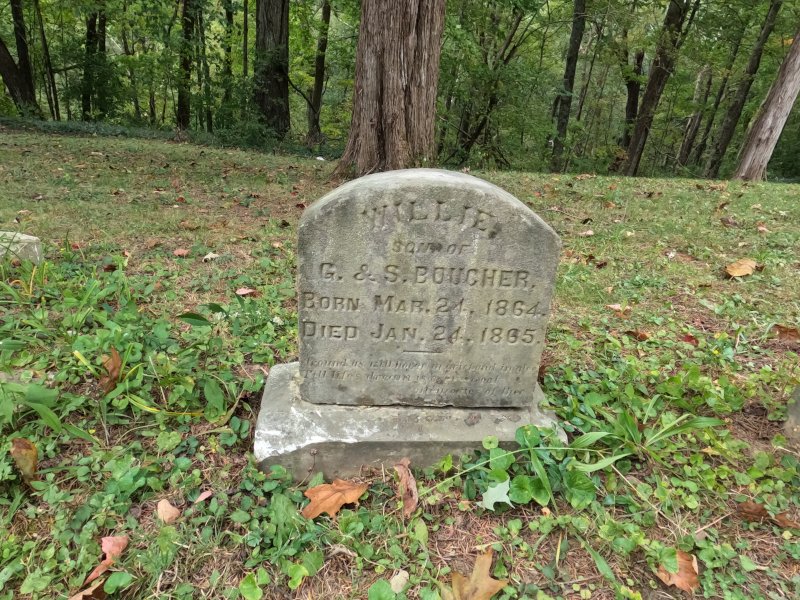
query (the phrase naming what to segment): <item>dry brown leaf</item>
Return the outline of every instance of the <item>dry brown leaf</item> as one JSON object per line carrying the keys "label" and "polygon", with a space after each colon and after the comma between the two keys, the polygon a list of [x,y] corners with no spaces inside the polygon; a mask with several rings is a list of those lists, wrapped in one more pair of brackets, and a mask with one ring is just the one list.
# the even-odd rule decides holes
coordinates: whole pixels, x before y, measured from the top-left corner
{"label": "dry brown leaf", "polygon": [[213,495],[213,490],[207,490],[202,492],[201,492],[196,499],[195,498],[194,504],[196,504],[205,500]]}
{"label": "dry brown leaf", "polygon": [[190,251],[187,249],[182,248],[178,248],[173,251],[173,255],[177,257],[185,257],[189,255]]}
{"label": "dry brown leaf", "polygon": [[12,441],[12,447],[10,453],[25,482],[28,483],[35,480],[38,463],[38,451],[35,445],[25,438],[14,438]]}
{"label": "dry brown leaf", "polygon": [[725,216],[720,219],[720,222],[725,226],[731,228],[736,228],[740,227],[740,223],[736,221],[733,217]]}
{"label": "dry brown leaf", "polygon": [[795,327],[790,327],[778,324],[776,324],[773,328],[778,339],[789,342],[800,343],[800,330]]}
{"label": "dry brown leaf", "polygon": [[771,516],[764,505],[751,501],[746,501],[736,506],[736,511],[739,517],[748,522],[768,522],[783,528],[800,529],[800,522],[792,519],[788,512],[784,512]]}
{"label": "dry brown leaf", "polygon": [[102,600],[106,598],[106,594],[101,586],[105,583],[105,579],[98,579],[92,585],[70,597],[69,600]]}
{"label": "dry brown leaf", "polygon": [[753,260],[749,258],[744,258],[727,265],[725,270],[729,277],[734,278],[748,276],[752,274],[757,268],[757,263]]}
{"label": "dry brown leaf", "polygon": [[120,378],[122,363],[121,358],[116,349],[112,347],[110,356],[103,356],[102,360],[104,369],[106,370],[106,374],[100,377],[99,384],[104,394],[109,394],[116,386]]}
{"label": "dry brown leaf", "polygon": [[594,236],[594,231],[590,229],[576,234],[580,237],[589,237]]}
{"label": "dry brown leaf", "polygon": [[368,487],[367,483],[361,484],[336,478],[332,484],[324,484],[311,488],[303,493],[312,501],[302,510],[302,515],[309,519],[313,519],[323,513],[327,513],[331,517],[335,516],[344,504],[358,503],[358,500]]}
{"label": "dry brown leaf", "polygon": [[406,457],[400,460],[394,467],[399,476],[398,495],[401,499],[403,504],[403,516],[408,519],[417,507],[419,499],[416,481],[410,470],[410,459]]}
{"label": "dry brown leaf", "polygon": [[452,575],[452,591],[445,589],[445,598],[451,598],[455,600],[489,600],[507,585],[507,580],[494,580],[490,574],[493,556],[493,550],[489,549],[477,557],[469,579],[459,573],[454,571]]}
{"label": "dry brown leaf", "polygon": [[789,516],[788,512],[783,512],[775,515],[772,521],[778,526],[783,528],[800,529],[800,522],[793,519]]}
{"label": "dry brown leaf", "polygon": [[607,308],[615,312],[616,316],[620,318],[625,318],[630,315],[631,311],[632,310],[630,306],[623,306],[617,303],[605,305]]}
{"label": "dry brown leaf", "polygon": [[626,331],[625,333],[636,339],[638,341],[647,341],[651,337],[649,333],[645,331],[636,329],[638,330],[634,330]]}
{"label": "dry brown leaf", "polygon": [[101,548],[105,555],[105,557],[101,562],[89,575],[85,581],[84,586],[94,580],[108,570],[115,560],[119,558],[128,545],[129,539],[127,535],[121,536],[113,536],[103,537],[101,541]]}
{"label": "dry brown leaf", "polygon": [[765,225],[762,221],[757,224],[757,231],[760,233],[769,233],[770,231]]}
{"label": "dry brown leaf", "polygon": [[170,503],[167,499],[162,499],[157,503],[156,513],[159,519],[165,524],[169,524],[177,520],[181,516],[181,511]]}
{"label": "dry brown leaf", "polygon": [[246,296],[259,297],[260,293],[258,290],[246,287],[242,287],[237,289],[235,293],[239,296],[245,297]]}
{"label": "dry brown leaf", "polygon": [[656,574],[666,585],[670,585],[687,592],[691,593],[699,587],[699,570],[696,557],[681,550],[677,550],[678,569],[677,573],[671,573],[666,570],[663,565],[660,565]]}

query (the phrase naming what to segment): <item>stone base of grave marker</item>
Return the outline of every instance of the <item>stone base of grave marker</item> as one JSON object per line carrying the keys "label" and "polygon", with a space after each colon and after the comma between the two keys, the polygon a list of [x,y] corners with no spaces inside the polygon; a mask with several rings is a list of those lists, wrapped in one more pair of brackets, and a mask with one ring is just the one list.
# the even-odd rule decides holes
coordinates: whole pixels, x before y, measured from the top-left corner
{"label": "stone base of grave marker", "polygon": [[36,264],[40,264],[43,259],[41,243],[39,238],[21,233],[0,231],[0,258],[4,255],[8,254],[22,260],[29,260]]}
{"label": "stone base of grave marker", "polygon": [[514,442],[516,429],[527,424],[558,429],[552,416],[537,409],[544,396],[537,385],[528,408],[459,408],[392,406],[355,406],[310,403],[301,400],[299,390],[299,362],[273,366],[268,378],[255,431],[254,454],[261,468],[268,471],[270,465],[279,464],[289,469],[298,481],[320,470],[327,479],[358,475],[362,467],[390,467],[404,457],[408,457],[415,467],[432,466],[449,453],[455,458],[481,447],[484,438],[490,435],[496,436],[501,444]]}

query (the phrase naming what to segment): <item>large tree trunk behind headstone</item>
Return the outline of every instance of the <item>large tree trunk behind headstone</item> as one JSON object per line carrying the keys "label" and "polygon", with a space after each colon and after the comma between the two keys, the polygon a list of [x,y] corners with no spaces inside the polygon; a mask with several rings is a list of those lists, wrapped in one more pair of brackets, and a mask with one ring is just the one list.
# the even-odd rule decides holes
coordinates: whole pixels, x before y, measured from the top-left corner
{"label": "large tree trunk behind headstone", "polygon": [[26,81],[4,41],[0,38],[0,74],[12,100],[17,108],[20,114],[24,116],[31,115],[41,118],[42,114],[41,110],[37,103],[34,91],[28,86]]}
{"label": "large tree trunk behind headstone", "polygon": [[733,99],[727,110],[704,171],[704,176],[708,178],[716,178],[727,150],[734,135],[756,74],[759,68],[764,47],[774,28],[783,0],[772,0],[770,7],[746,66],[743,79],[739,82],[739,86]]}
{"label": "large tree trunk behind headstone", "polygon": [[557,98],[556,123],[556,135],[553,141],[553,153],[551,167],[553,171],[562,171],[563,165],[562,157],[568,126],[577,64],[585,27],[586,15],[586,0],[574,0],[572,27],[566,56],[564,73],[561,92]]}
{"label": "large tree trunk behind headstone", "polygon": [[352,118],[346,149],[335,173],[340,176],[354,175],[361,176],[373,172],[404,168],[417,164],[431,164],[435,155],[435,121],[441,40],[444,22],[445,0],[396,0],[390,3],[379,0],[362,0]]}
{"label": "large tree trunk behind headstone", "polygon": [[27,35],[22,4],[22,0],[12,0],[10,1],[17,54],[17,63],[19,72],[23,83],[27,88],[31,96],[35,96],[35,88],[33,78],[33,73],[27,40]]}
{"label": "large tree trunk behind headstone", "polygon": [[92,98],[95,86],[96,70],[96,58],[98,47],[97,27],[98,19],[98,13],[94,12],[87,17],[86,21],[85,52],[81,93],[82,120],[87,121],[91,120],[92,116]]}
{"label": "large tree trunk behind headstone", "polygon": [[664,20],[654,59],[628,147],[626,159],[622,166],[622,171],[625,175],[636,176],[656,110],[675,63],[683,26],[689,11],[689,0],[670,0]]}
{"label": "large tree trunk behind headstone", "polygon": [[692,148],[698,134],[703,114],[710,90],[712,80],[711,73],[711,69],[709,65],[705,65],[698,74],[693,97],[692,104],[694,111],[688,120],[685,128],[684,137],[678,154],[677,165],[681,167],[686,165]]}
{"label": "large tree trunk behind headstone", "polygon": [[733,177],[737,179],[756,180],[764,180],[767,166],[800,90],[800,29],[798,29],[791,46],[765,99],[751,125],[739,155],[739,163]]}
{"label": "large tree trunk behind headstone", "polygon": [[289,101],[288,56],[289,30],[289,0],[258,0],[256,6],[256,49],[254,65],[254,99],[262,121],[281,140],[287,133],[290,126]]}
{"label": "large tree trunk behind headstone", "polygon": [[328,40],[328,33],[331,15],[331,6],[329,0],[323,0],[321,10],[321,22],[315,59],[314,82],[307,111],[308,132],[307,137],[309,144],[317,144],[323,140],[320,125],[320,115],[322,103],[322,96],[325,79],[325,65]]}

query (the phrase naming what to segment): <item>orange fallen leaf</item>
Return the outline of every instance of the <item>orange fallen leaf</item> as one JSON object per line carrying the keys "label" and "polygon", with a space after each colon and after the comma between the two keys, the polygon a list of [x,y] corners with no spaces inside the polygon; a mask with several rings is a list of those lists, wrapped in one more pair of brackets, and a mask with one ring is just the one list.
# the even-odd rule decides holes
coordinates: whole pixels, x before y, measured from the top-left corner
{"label": "orange fallen leaf", "polygon": [[681,550],[677,550],[678,569],[676,573],[671,573],[662,565],[660,565],[656,574],[662,582],[669,586],[673,586],[684,591],[691,593],[699,587],[699,569],[696,557]]}
{"label": "orange fallen leaf", "polygon": [[189,255],[190,251],[186,249],[182,248],[178,248],[173,251],[173,255],[177,257],[185,257]]}
{"label": "orange fallen leaf", "polygon": [[734,262],[726,266],[725,270],[729,277],[734,278],[742,277],[751,275],[757,269],[757,264],[753,259],[745,258]]}
{"label": "orange fallen leaf", "polygon": [[101,600],[107,597],[101,586],[106,582],[102,579],[98,579],[92,585],[70,597],[69,600]]}
{"label": "orange fallen leaf", "polygon": [[785,528],[796,529],[800,529],[800,522],[791,518],[788,512],[781,512],[783,513],[776,514],[772,521],[780,527]]}
{"label": "orange fallen leaf", "polygon": [[367,483],[361,484],[336,478],[332,484],[324,484],[308,489],[303,494],[312,501],[302,510],[302,515],[309,519],[313,519],[325,512],[332,517],[336,515],[344,504],[358,503],[358,500],[368,487]]}
{"label": "orange fallen leaf", "polygon": [[454,571],[452,575],[452,590],[444,590],[445,600],[489,600],[507,585],[507,580],[494,580],[490,574],[493,556],[492,550],[490,549],[477,557],[471,574],[468,579],[459,573]]}
{"label": "orange fallen leaf", "polygon": [[174,506],[166,499],[162,499],[157,503],[156,513],[159,519],[165,524],[169,524],[178,519],[181,514],[180,510]]}
{"label": "orange fallen leaf", "polygon": [[99,384],[104,394],[110,393],[117,385],[121,373],[122,361],[120,356],[116,349],[112,347],[110,356],[103,356],[102,360],[104,369],[106,370],[106,374],[100,377]]}
{"label": "orange fallen leaf", "polygon": [[416,508],[418,504],[419,499],[416,481],[410,470],[410,458],[403,458],[393,466],[399,477],[398,495],[401,499],[403,504],[403,514],[405,518],[409,518]]}
{"label": "orange fallen leaf", "polygon": [[792,519],[788,512],[777,513],[774,517],[770,515],[765,506],[759,503],[751,501],[745,501],[737,506],[736,511],[739,517],[748,522],[768,522],[783,528],[800,529],[800,522]]}
{"label": "orange fallen leaf", "polygon": [[776,334],[776,337],[781,340],[796,343],[800,343],[800,330],[795,327],[790,327],[778,324],[776,324],[773,328]]}
{"label": "orange fallen leaf", "polygon": [[610,310],[614,311],[617,317],[624,318],[631,314],[631,306],[623,306],[617,303],[612,304],[604,305]]}
{"label": "orange fallen leaf", "polygon": [[213,491],[211,490],[208,490],[201,492],[195,500],[194,499],[194,504],[196,504],[205,500],[213,495]]}
{"label": "orange fallen leaf", "polygon": [[101,548],[105,555],[105,557],[89,575],[85,581],[84,586],[94,580],[108,570],[115,560],[119,558],[128,545],[129,539],[126,534],[121,536],[111,536],[103,537],[101,541]]}
{"label": "orange fallen leaf", "polygon": [[757,226],[757,231],[760,233],[769,233],[770,231],[765,225],[764,223],[758,223]]}
{"label": "orange fallen leaf", "polygon": [[25,482],[28,483],[36,479],[36,472],[38,464],[38,451],[35,445],[25,438],[14,438],[12,441],[12,447],[10,453]]}
{"label": "orange fallen leaf", "polygon": [[651,338],[649,333],[645,331],[636,329],[638,330],[632,330],[624,332],[639,341],[645,341]]}

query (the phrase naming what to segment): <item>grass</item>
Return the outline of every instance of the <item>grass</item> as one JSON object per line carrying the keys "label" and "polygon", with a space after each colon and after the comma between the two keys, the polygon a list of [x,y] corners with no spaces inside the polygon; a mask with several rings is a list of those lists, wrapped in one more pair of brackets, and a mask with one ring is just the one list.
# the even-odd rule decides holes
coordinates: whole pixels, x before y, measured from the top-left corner
{"label": "grass", "polygon": [[[656,577],[659,565],[676,570],[679,549],[699,559],[699,594],[711,598],[788,598],[800,596],[800,505],[798,451],[781,433],[788,400],[800,377],[797,340],[775,328],[800,326],[800,186],[497,172],[472,173],[507,188],[556,228],[565,243],[542,373],[543,388],[571,438],[569,447],[536,431],[522,429],[515,454],[487,445],[477,454],[416,473],[423,499],[410,520],[403,519],[391,473],[364,473],[371,486],[360,505],[309,522],[297,513],[310,482],[297,486],[282,469],[260,474],[250,460],[251,430],[268,367],[296,358],[294,281],[296,225],[303,208],[332,188],[330,162],[149,140],[56,136],[5,129],[0,130],[0,228],[41,236],[48,260],[41,266],[0,262],[0,568],[0,598],[68,598],[102,558],[101,537],[127,535],[130,541],[104,585],[120,598],[259,598],[385,598],[436,598],[453,571],[468,573],[479,550],[495,549],[494,577],[510,580],[499,598],[651,598],[683,595]],[[39,449],[38,481],[24,485],[9,453],[14,437],[29,438]],[[739,280],[724,277],[725,266],[747,256],[763,268]],[[180,520],[164,525],[155,508],[165,498],[181,510]],[[507,480],[513,508],[501,500],[491,510],[481,506]],[[410,577],[397,597],[382,584],[403,569]],[[765,506],[767,517],[753,521],[742,516],[745,500]],[[259,292],[239,297],[238,288]]]}

